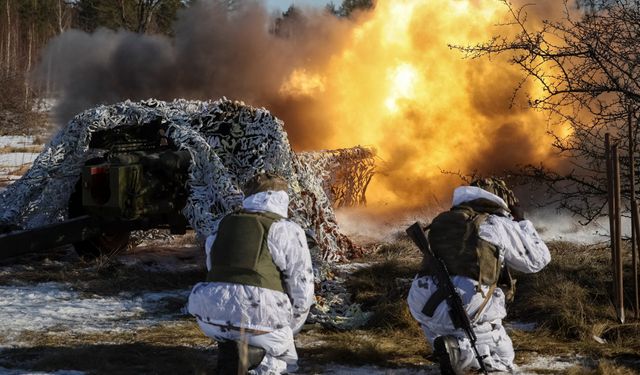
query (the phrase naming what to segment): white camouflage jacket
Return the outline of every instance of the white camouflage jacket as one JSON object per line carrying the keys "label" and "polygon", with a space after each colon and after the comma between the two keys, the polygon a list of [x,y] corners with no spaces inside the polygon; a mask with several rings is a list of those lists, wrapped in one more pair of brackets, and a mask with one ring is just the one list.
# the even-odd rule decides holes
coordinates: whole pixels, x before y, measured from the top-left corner
{"label": "white camouflage jacket", "polygon": [[[194,286],[189,298],[188,311],[202,323],[228,327],[241,328],[269,332],[288,326],[296,333],[300,330],[306,319],[310,307],[314,301],[314,280],[311,259],[304,232],[300,226],[290,221],[284,219],[273,223],[270,228],[267,239],[273,260],[279,270],[283,273],[287,294],[281,292],[260,287],[220,282],[201,282]],[[285,191],[268,191],[251,195],[244,200],[243,207],[249,211],[266,211],[275,213],[286,218],[289,198]],[[207,269],[211,269],[210,251],[217,234],[207,237],[205,248],[207,255]]]}
{"label": "white camouflage jacket", "polygon": [[[479,226],[479,237],[495,245],[500,251],[499,255],[506,265],[515,270],[526,273],[534,273],[539,271],[550,262],[550,254],[546,245],[541,239],[531,222],[527,220],[517,222],[508,217],[491,215]],[[496,288],[492,297],[481,312],[476,315],[485,298],[483,294],[489,291],[489,286],[482,285],[482,293],[477,291],[477,280],[462,276],[453,276],[452,280],[463,301],[468,315],[474,319],[476,333],[495,331],[496,325],[501,325],[501,321],[506,315],[505,298],[504,294],[500,288]],[[415,278],[409,293],[407,301],[411,312],[414,317],[424,328],[430,343],[438,336],[452,334],[454,330],[448,314],[448,307],[445,301],[440,304],[431,319],[420,312],[429,298],[437,288],[429,276]],[[479,198],[487,198],[499,204],[507,209],[506,203],[499,197],[477,187],[463,186],[454,190],[453,206]]]}

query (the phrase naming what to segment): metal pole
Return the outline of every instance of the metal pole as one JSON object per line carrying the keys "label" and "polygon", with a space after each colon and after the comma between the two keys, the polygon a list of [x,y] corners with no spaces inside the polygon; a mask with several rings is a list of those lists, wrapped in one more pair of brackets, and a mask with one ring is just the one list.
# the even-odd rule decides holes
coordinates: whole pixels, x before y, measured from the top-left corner
{"label": "metal pole", "polygon": [[612,151],[612,160],[614,183],[614,215],[615,223],[615,250],[616,287],[617,296],[616,301],[617,316],[620,323],[624,323],[625,320],[624,307],[623,279],[621,237],[621,215],[620,169],[618,145],[613,145],[611,149]]}
{"label": "metal pole", "polygon": [[613,278],[613,294],[612,301],[615,309],[617,294],[617,282],[615,261],[616,257],[616,250],[615,235],[616,231],[615,227],[614,210],[614,181],[612,169],[611,153],[610,134],[606,132],[605,137],[605,151],[606,163],[607,185],[608,212],[610,228],[610,242]]}
{"label": "metal pole", "polygon": [[634,318],[638,319],[640,307],[639,294],[638,294],[637,255],[638,248],[636,243],[638,235],[637,227],[634,223],[634,218],[637,222],[637,216],[638,212],[636,208],[637,203],[636,200],[635,177],[635,161],[634,157],[635,147],[635,140],[633,132],[633,114],[630,108],[628,114],[628,136],[629,158],[630,195],[632,223],[631,238],[631,249],[632,255],[633,281],[634,303],[633,307],[634,313]]}

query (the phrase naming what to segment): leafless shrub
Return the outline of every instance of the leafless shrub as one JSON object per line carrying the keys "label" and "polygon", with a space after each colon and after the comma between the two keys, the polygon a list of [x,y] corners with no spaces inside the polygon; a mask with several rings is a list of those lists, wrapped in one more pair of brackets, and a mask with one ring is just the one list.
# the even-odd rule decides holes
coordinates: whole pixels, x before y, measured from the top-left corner
{"label": "leafless shrub", "polygon": [[[499,55],[508,55],[511,63],[519,67],[525,74],[520,86],[533,82],[541,88],[536,96],[528,98],[531,106],[548,114],[549,131],[553,138],[553,145],[566,162],[560,167],[552,168],[546,165],[528,165],[522,169],[520,175],[547,187],[551,203],[555,203],[583,219],[587,223],[602,215],[606,200],[606,186],[604,146],[604,133],[611,133],[612,141],[620,145],[622,155],[627,155],[630,149],[635,151],[638,143],[638,125],[640,110],[640,5],[634,0],[618,0],[602,2],[593,7],[577,9],[564,0],[563,18],[559,21],[544,20],[540,23],[528,19],[527,5],[517,8],[509,0],[502,0],[508,12],[509,22],[502,25],[504,33],[486,42],[472,46],[451,46],[462,51],[467,58],[493,57]],[[623,195],[628,197],[630,192],[628,176],[624,174]],[[627,174],[629,169],[628,157],[622,157],[622,171]]]}

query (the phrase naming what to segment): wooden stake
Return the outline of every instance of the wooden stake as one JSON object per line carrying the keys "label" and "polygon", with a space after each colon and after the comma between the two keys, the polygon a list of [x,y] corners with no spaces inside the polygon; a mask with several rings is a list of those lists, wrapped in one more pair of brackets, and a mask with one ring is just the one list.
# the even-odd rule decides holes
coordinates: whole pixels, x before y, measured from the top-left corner
{"label": "wooden stake", "polygon": [[[637,259],[637,255],[638,254],[634,253],[633,260],[634,293],[635,305],[635,318],[638,319],[638,278]],[[640,205],[637,200],[632,202],[632,223],[636,234],[640,233],[640,215],[639,208]],[[636,236],[636,249],[640,249],[640,236]]]}
{"label": "wooden stake", "polygon": [[606,163],[607,185],[608,212],[610,228],[610,242],[613,277],[613,294],[612,301],[615,307],[615,302],[617,294],[616,271],[615,263],[616,255],[615,233],[616,233],[614,215],[614,181],[612,169],[611,153],[610,134],[606,132],[605,137],[605,151]]}
{"label": "wooden stake", "polygon": [[635,148],[635,139],[633,129],[633,112],[629,108],[628,115],[628,137],[629,159],[630,192],[631,212],[632,219],[631,242],[633,277],[633,303],[634,318],[638,319],[639,315],[640,305],[638,290],[638,281],[637,268],[638,264],[637,255],[638,248],[637,244],[638,228],[635,223],[638,215],[636,198],[635,177],[635,160],[634,156]]}
{"label": "wooden stake", "polygon": [[624,305],[623,278],[621,236],[621,209],[620,178],[620,169],[618,145],[613,145],[611,148],[612,168],[614,187],[613,191],[614,195],[614,206],[615,234],[615,256],[614,261],[616,273],[616,306],[617,316],[620,323],[624,323],[625,319]]}

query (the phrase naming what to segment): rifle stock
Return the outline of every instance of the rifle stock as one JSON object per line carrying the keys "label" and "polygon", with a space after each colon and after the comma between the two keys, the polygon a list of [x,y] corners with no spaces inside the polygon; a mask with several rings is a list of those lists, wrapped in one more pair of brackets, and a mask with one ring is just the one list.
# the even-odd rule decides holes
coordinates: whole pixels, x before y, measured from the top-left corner
{"label": "rifle stock", "polygon": [[435,255],[431,249],[427,238],[419,223],[417,222],[406,229],[406,233],[421,251],[426,258],[427,262],[430,266],[432,276],[439,290],[443,290],[445,294],[445,300],[449,307],[449,314],[455,329],[456,328],[462,329],[469,340],[473,348],[481,370],[484,374],[488,373],[483,361],[483,357],[479,353],[476,346],[477,337],[472,327],[471,322],[466,312],[461,298],[454,286],[445,263]]}

